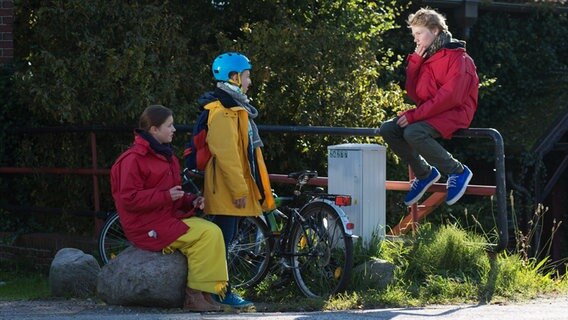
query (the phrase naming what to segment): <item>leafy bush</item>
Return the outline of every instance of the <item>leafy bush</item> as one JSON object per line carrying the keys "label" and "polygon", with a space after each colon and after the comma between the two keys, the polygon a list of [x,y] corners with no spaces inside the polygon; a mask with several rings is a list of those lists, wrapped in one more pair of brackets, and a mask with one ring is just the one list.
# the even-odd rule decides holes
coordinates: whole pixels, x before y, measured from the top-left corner
{"label": "leafy bush", "polygon": [[24,63],[17,72],[18,96],[31,114],[32,125],[134,124],[142,109],[153,102],[174,106],[186,106],[187,102],[179,91],[185,81],[184,75],[189,73],[188,41],[182,34],[182,16],[172,12],[168,2],[160,4],[152,3],[96,0],[98,1],[53,1],[38,3],[34,1],[17,6],[20,19],[15,33],[20,43],[18,52]]}
{"label": "leafy bush", "polygon": [[[401,63],[401,58],[393,59],[393,51],[383,45],[385,32],[397,27],[393,22],[402,9],[384,1],[350,1],[300,2],[284,5],[275,5],[269,8],[272,16],[256,22],[244,24],[242,28],[242,39],[235,40],[222,34],[220,38],[221,47],[231,48],[248,53],[254,64],[253,83],[258,83],[253,91],[254,102],[259,108],[261,115],[259,122],[266,124],[351,127],[378,127],[385,117],[404,107],[404,93],[395,81],[379,87],[378,80],[386,76]],[[281,172],[295,168],[310,167],[326,172],[326,146],[343,142],[370,141],[374,139],[350,138],[340,138],[324,136],[291,136],[268,137],[266,146],[268,163],[273,172]]]}
{"label": "leafy bush", "polygon": [[480,91],[480,103],[473,125],[498,129],[504,137],[509,156],[521,156],[520,151],[528,151],[540,136],[545,133],[548,124],[566,110],[566,100],[568,92],[568,34],[565,29],[568,24],[568,16],[554,11],[548,6],[536,6],[530,12],[518,14],[499,12],[490,12],[482,14],[472,30],[472,37],[468,44],[468,48],[475,60],[483,80],[492,82]]}
{"label": "leafy bush", "polygon": [[[404,23],[409,5],[385,1],[296,1],[288,2],[232,0],[228,2],[203,0],[191,1],[46,1],[22,0],[17,4],[16,61],[3,74],[0,86],[2,97],[0,115],[2,121],[0,163],[6,166],[83,168],[92,166],[89,138],[85,132],[35,135],[6,133],[5,128],[67,125],[135,127],[140,111],[149,104],[161,103],[174,109],[176,123],[190,124],[195,118],[197,96],[212,87],[210,63],[217,54],[231,50],[244,51],[253,61],[253,103],[260,109],[260,124],[375,127],[409,105],[400,84],[404,77],[404,57],[413,46]],[[567,75],[566,16],[543,8],[519,15],[483,12],[474,27],[467,49],[475,60],[482,80],[479,109],[473,126],[497,128],[505,137],[508,161],[518,159],[518,151],[528,150],[548,122],[565,109]],[[0,200],[5,203],[61,207],[68,211],[87,210],[93,207],[91,178],[73,176],[65,177],[39,174],[2,177],[1,190],[19,190]],[[380,138],[351,138],[324,136],[266,135],[266,157],[270,172],[284,172],[307,167],[326,172],[326,145],[345,142],[382,142]],[[98,168],[109,168],[118,154],[131,143],[131,133],[126,129],[97,135]],[[27,221],[7,224],[42,230],[90,230],[88,226],[76,227],[77,221],[59,217],[34,217]],[[459,159],[469,163],[492,158],[490,146],[478,143],[465,145],[462,141],[445,142]],[[388,193],[388,221],[391,226],[408,209],[400,204],[401,193]],[[388,157],[388,180],[406,180],[406,169],[389,150]],[[112,210],[108,179],[101,178],[102,210]],[[174,141],[179,155],[186,136],[181,133]],[[550,112],[540,112],[545,106]],[[527,160],[526,167],[535,164]]]}
{"label": "leafy bush", "polygon": [[[393,3],[380,1],[260,2],[232,1],[213,5],[211,1],[108,1],[98,0],[83,2],[26,0],[17,6],[16,47],[17,64],[11,80],[12,106],[1,111],[2,116],[10,116],[12,126],[117,126],[133,128],[142,109],[150,104],[163,104],[174,109],[176,123],[191,123],[195,118],[197,96],[212,88],[210,64],[214,57],[224,51],[243,51],[253,62],[253,103],[260,111],[259,124],[364,126],[377,127],[387,114],[391,115],[404,106],[402,89],[393,81],[378,85],[379,78],[392,79],[389,75],[402,62],[382,41],[385,32],[396,27],[394,20],[403,8]],[[83,168],[92,166],[89,138],[85,132],[20,135],[4,146],[12,156],[5,165],[24,167],[56,167]],[[70,212],[93,208],[91,177],[38,175],[9,179],[10,186],[20,191],[5,200],[10,203],[28,203],[41,207],[61,207]],[[282,172],[312,167],[325,173],[326,146],[348,140],[323,136],[299,136],[265,136],[267,161],[271,172]],[[118,154],[128,146],[132,138],[126,130],[97,134],[98,168],[109,168]],[[87,232],[89,226],[79,227],[74,219],[59,217],[33,217],[25,223],[33,229]],[[102,210],[112,210],[108,181],[105,177],[101,182]],[[185,139],[183,135],[174,140],[179,154]],[[353,141],[376,141],[372,139],[353,139]]]}

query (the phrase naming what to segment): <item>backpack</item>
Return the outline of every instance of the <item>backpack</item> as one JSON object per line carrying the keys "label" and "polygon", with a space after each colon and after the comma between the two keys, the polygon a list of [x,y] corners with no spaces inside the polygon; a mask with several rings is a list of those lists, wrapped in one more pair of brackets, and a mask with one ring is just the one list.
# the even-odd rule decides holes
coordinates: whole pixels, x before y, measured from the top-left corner
{"label": "backpack", "polygon": [[212,156],[206,141],[208,128],[207,124],[208,120],[209,110],[202,110],[193,129],[191,139],[186,145],[183,155],[185,163],[185,167],[191,170],[198,169],[196,170],[204,171],[209,160]]}

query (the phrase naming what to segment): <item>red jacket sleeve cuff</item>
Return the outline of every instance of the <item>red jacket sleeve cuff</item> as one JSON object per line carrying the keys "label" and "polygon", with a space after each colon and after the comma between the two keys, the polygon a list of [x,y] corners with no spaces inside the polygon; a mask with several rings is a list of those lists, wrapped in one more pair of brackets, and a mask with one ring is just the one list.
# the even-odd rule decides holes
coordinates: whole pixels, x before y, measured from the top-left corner
{"label": "red jacket sleeve cuff", "polygon": [[196,215],[196,208],[194,208],[190,210],[185,212],[180,210],[180,211],[177,212],[177,217],[181,219],[184,219],[192,217]]}
{"label": "red jacket sleeve cuff", "polygon": [[414,111],[416,109],[411,109],[413,110],[408,110],[403,114],[405,115],[408,122],[410,124],[415,122]]}
{"label": "red jacket sleeve cuff", "polygon": [[409,62],[417,63],[421,63],[424,59],[423,57],[418,54],[414,52],[408,55],[407,60]]}

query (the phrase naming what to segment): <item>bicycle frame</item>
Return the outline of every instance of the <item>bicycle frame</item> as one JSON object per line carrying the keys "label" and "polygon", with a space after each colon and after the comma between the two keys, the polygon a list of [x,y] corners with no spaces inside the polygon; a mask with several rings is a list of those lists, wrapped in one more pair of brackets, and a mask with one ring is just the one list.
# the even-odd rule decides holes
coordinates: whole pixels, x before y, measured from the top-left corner
{"label": "bicycle frame", "polygon": [[[350,238],[358,238],[358,236],[353,234],[352,227],[349,222],[349,218],[337,203],[331,200],[336,198],[336,195],[314,191],[302,192],[302,187],[306,184],[309,179],[299,179],[292,196],[286,197],[280,197],[282,204],[292,203],[293,204],[302,203],[302,207],[292,207],[285,205],[281,207],[293,212],[294,217],[284,214],[287,218],[293,220],[287,222],[289,229],[291,228],[295,219],[301,219],[301,213],[305,208],[314,203],[321,202],[325,203],[331,207],[338,214],[341,219],[343,229]],[[273,229],[271,225],[272,222],[267,219],[264,221],[270,229]],[[301,201],[300,197],[303,195],[309,198],[305,201]]]}
{"label": "bicycle frame", "polygon": [[242,220],[244,230],[236,240],[235,246],[230,249],[231,255],[230,266],[238,276],[235,284],[250,287],[256,285],[266,276],[272,261],[277,262],[277,267],[291,272],[300,291],[308,297],[318,297],[344,290],[350,279],[353,260],[353,237],[353,225],[341,207],[351,204],[351,196],[327,194],[321,188],[302,192],[302,187],[312,178],[317,176],[317,172],[305,171],[290,174],[289,177],[297,179],[296,188],[290,196],[276,197],[279,208],[258,217],[252,217]]}
{"label": "bicycle frame", "polygon": [[[283,205],[281,207],[285,212],[277,209],[281,218],[286,220],[282,229],[279,232],[271,231],[271,238],[273,239],[272,246],[273,251],[276,256],[284,257],[288,258],[292,256],[290,252],[287,252],[286,247],[289,235],[295,223],[301,223],[302,219],[302,211],[308,207],[317,203],[324,203],[333,209],[337,213],[341,220],[341,226],[349,238],[358,238],[358,236],[353,234],[352,228],[348,228],[349,222],[348,217],[342,209],[335,202],[325,198],[326,197],[335,197],[334,195],[326,194],[312,194],[308,200],[300,208]],[[298,200],[298,196],[281,198],[284,203],[294,203]],[[271,224],[274,222],[263,216],[264,223],[268,226],[269,230],[273,230]]]}

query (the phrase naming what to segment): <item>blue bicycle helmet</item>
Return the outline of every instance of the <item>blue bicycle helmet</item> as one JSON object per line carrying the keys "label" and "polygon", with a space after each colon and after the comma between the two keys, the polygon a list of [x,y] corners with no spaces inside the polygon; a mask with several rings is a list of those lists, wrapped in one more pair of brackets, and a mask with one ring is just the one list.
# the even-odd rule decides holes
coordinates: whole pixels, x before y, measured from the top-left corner
{"label": "blue bicycle helmet", "polygon": [[212,67],[212,71],[214,78],[218,81],[229,81],[229,74],[232,72],[242,73],[243,71],[252,69],[249,59],[245,56],[239,53],[235,52],[228,52],[217,56],[213,62]]}

